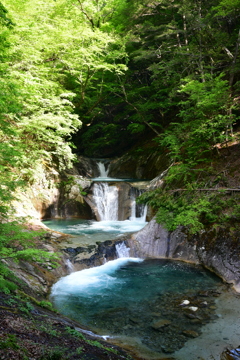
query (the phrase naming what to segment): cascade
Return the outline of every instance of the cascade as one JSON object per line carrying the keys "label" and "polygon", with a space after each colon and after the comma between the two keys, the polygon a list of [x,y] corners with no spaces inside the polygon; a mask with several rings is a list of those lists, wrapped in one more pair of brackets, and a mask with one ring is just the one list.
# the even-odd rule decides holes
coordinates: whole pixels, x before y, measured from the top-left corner
{"label": "cascade", "polygon": [[147,211],[147,207],[141,204],[136,204],[136,198],[141,194],[141,190],[132,187],[119,184],[118,186],[114,185],[111,185],[107,182],[99,182],[94,182],[93,189],[93,194],[92,199],[94,204],[97,211],[98,217],[100,221],[113,221],[124,220],[128,219],[132,222],[140,222],[145,223]]}
{"label": "cascade", "polygon": [[74,271],[74,267],[72,263],[68,258],[65,263],[69,273],[72,273]]}
{"label": "cascade", "polygon": [[116,244],[115,248],[116,246],[116,253],[118,258],[129,258],[129,254],[130,248],[127,248],[127,247],[124,242],[120,242],[122,243]]}
{"label": "cascade", "polygon": [[135,221],[137,220],[145,222],[146,221],[147,211],[147,205],[139,204],[136,203],[136,198],[141,195],[142,191],[136,188],[131,188],[130,199],[131,197],[131,214],[130,219],[131,221]]}
{"label": "cascade", "polygon": [[104,182],[98,182],[100,183],[95,183],[93,189],[93,199],[96,205],[101,222],[102,221],[117,221],[118,219],[118,188],[115,186],[109,186],[108,183]]}
{"label": "cascade", "polygon": [[106,168],[104,163],[102,162],[97,162],[97,164],[99,172],[99,178],[108,178],[109,169]]}
{"label": "cascade", "polygon": [[[127,242],[116,237],[122,234],[138,231],[146,224],[147,207],[136,202],[136,198],[141,195],[142,191],[135,187],[133,182],[108,177],[108,170],[105,163],[98,162],[99,177],[95,179],[89,197],[90,201],[99,221],[76,219],[68,222],[68,233],[73,234],[78,248],[86,244],[97,244],[102,241],[116,239],[115,246],[115,252],[108,253],[103,251],[103,265],[77,271],[77,262],[82,260],[77,258],[74,270],[70,261],[66,259],[66,265],[70,274],[62,278],[52,287],[51,298],[57,309],[64,314],[78,321],[86,327],[98,333],[97,337],[110,338],[114,342],[112,334],[116,334],[116,344],[126,342],[126,347],[135,346],[142,356],[146,350],[146,359],[152,355],[161,354],[159,358],[163,358],[165,351],[165,346],[173,352],[181,348],[185,340],[181,332],[177,332],[172,342],[173,333],[170,326],[161,331],[165,324],[175,324],[177,317],[179,329],[184,328],[190,335],[189,320],[180,306],[175,314],[177,301],[181,304],[182,299],[191,299],[193,294],[197,294],[203,289],[217,289],[217,283],[213,277],[203,276],[202,271],[191,267],[191,265],[178,264],[167,260],[155,259],[142,259],[130,257],[130,248],[126,247]],[[163,313],[171,305],[170,319],[153,318],[153,314]],[[135,321],[131,319],[136,319],[137,326],[132,326]],[[205,306],[198,311],[205,311]],[[116,255],[118,259],[110,260]],[[64,228],[59,231],[65,232]]]}

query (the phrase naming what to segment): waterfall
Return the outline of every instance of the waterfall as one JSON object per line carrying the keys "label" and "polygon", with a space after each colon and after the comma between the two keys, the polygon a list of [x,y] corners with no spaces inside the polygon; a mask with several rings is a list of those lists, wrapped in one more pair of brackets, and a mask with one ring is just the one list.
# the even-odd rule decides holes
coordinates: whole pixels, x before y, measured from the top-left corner
{"label": "waterfall", "polygon": [[145,222],[146,221],[147,211],[147,205],[141,204],[137,204],[136,202],[136,198],[141,195],[142,191],[136,188],[132,188],[131,191],[130,198],[131,196],[131,214],[130,219],[131,221],[135,221],[137,220]]}
{"label": "waterfall", "polygon": [[68,260],[67,258],[65,263],[69,273],[72,273],[74,271],[74,267],[72,263],[69,259]]}
{"label": "waterfall", "polygon": [[124,242],[120,243],[115,245],[117,257],[120,258],[127,258],[129,257],[129,253],[130,249],[129,247],[128,249]]}
{"label": "waterfall", "polygon": [[95,183],[93,189],[93,199],[97,207],[98,213],[101,221],[117,221],[118,219],[118,188],[115,186],[109,186],[107,183],[103,182],[98,182],[100,183]]}
{"label": "waterfall", "polygon": [[103,221],[122,221],[127,220],[133,223],[142,223],[146,222],[147,207],[143,205],[136,202],[136,199],[143,191],[133,187],[126,183],[119,183],[119,185],[111,185],[107,182],[98,181],[94,183],[93,188],[92,201],[94,205],[94,210],[96,214],[98,220]]}
{"label": "waterfall", "polygon": [[99,172],[99,178],[108,178],[109,169],[107,169],[105,168],[105,164],[102,162],[98,162],[97,164]]}

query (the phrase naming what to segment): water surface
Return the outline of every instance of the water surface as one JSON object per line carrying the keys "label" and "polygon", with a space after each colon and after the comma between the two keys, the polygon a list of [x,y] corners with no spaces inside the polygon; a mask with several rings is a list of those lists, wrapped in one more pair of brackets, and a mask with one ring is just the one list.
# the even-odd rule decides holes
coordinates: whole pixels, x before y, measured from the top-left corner
{"label": "water surface", "polygon": [[71,239],[71,243],[74,243],[78,246],[84,245],[85,246],[95,244],[100,241],[102,242],[106,240],[112,240],[126,233],[134,232],[138,231],[148,223],[144,219],[140,218],[136,218],[131,220],[117,221],[112,221],[108,220],[104,221],[84,220],[78,219],[58,219],[48,220],[44,221],[44,224],[51,229],[57,231],[62,232],[68,234],[74,235],[74,238]]}
{"label": "water surface", "polygon": [[[137,342],[137,346],[148,353],[171,353],[181,348],[188,339],[189,334],[199,334],[202,325],[211,320],[214,316],[211,306],[215,303],[210,294],[206,302],[201,295],[203,289],[213,295],[221,281],[203,268],[179,262],[152,259],[146,260],[131,258],[121,258],[110,262],[101,266],[73,273],[59,280],[52,288],[51,299],[55,307],[62,313],[78,321],[84,326],[101,335],[108,335],[120,341],[129,342],[128,346]],[[189,300],[189,306],[181,306],[183,300]]]}

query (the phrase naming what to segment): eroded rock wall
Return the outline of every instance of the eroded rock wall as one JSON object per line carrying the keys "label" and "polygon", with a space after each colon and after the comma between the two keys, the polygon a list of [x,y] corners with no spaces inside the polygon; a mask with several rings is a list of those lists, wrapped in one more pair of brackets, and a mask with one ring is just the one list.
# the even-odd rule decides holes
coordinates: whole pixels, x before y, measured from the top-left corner
{"label": "eroded rock wall", "polygon": [[111,160],[109,167],[109,176],[114,177],[122,178],[145,179],[153,179],[164,171],[169,165],[169,159],[163,154],[159,154],[159,151],[148,153],[146,151],[141,154],[129,152],[121,157]]}
{"label": "eroded rock wall", "polygon": [[143,258],[151,257],[160,258],[168,258],[201,264],[215,273],[228,283],[233,284],[236,291],[240,292],[240,263],[239,259],[240,249],[240,240],[239,242],[240,233],[231,233],[229,229],[215,229],[207,230],[198,235],[189,235],[184,228],[180,228],[171,233],[167,231],[153,219],[152,221],[137,233],[128,238],[128,244],[131,249],[130,256],[135,256]]}

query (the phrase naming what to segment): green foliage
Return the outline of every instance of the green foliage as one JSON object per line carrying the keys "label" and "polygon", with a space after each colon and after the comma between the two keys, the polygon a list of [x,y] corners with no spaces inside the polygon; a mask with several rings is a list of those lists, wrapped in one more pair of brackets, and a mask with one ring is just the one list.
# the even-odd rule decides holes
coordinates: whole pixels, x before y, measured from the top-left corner
{"label": "green foliage", "polygon": [[163,188],[144,193],[139,197],[138,201],[149,204],[156,212],[156,218],[157,222],[163,225],[168,231],[173,231],[179,226],[185,226],[191,234],[197,233],[206,227],[215,225],[218,226],[227,225],[231,224],[238,227],[240,219],[239,204],[240,198],[238,194],[234,194],[234,196],[225,191],[220,189],[215,191],[208,191],[208,188],[204,191],[198,191],[199,188],[204,187],[203,183],[199,182],[199,183],[194,182],[194,186],[191,182],[183,189],[175,189],[171,186],[167,185]]}
{"label": "green foliage", "polygon": [[[209,214],[209,221],[215,221],[208,196],[192,196],[193,184],[201,178],[202,169],[221,143],[228,140],[234,123],[239,122],[239,93],[240,69],[237,61],[239,48],[239,0],[210,1],[201,3],[192,0],[171,2],[164,0],[156,2],[147,0],[139,1],[112,0],[108,1],[78,0],[41,1],[33,0],[19,1],[5,0],[4,5],[0,3],[0,110],[0,210],[2,219],[9,216],[8,205],[14,197],[15,188],[24,185],[24,181],[32,183],[41,177],[44,168],[54,167],[60,170],[71,166],[75,158],[73,151],[73,139],[78,151],[90,156],[96,156],[120,153],[145,136],[155,137],[160,150],[168,153],[172,164],[166,178],[166,186],[162,195],[149,195],[149,201],[157,203],[161,208],[157,219],[167,222],[169,214],[169,229],[183,223],[194,231],[199,230]],[[11,245],[2,232],[0,252],[3,258],[22,259],[33,258],[37,261],[45,261],[45,253],[34,253],[34,246],[29,249],[24,245],[25,240],[12,240]],[[179,185],[188,191],[179,196],[168,191],[176,190]],[[164,207],[157,201],[159,196],[164,200]],[[17,244],[16,256],[11,249]],[[7,234],[11,234],[11,230],[5,229]]]}
{"label": "green foliage", "polygon": [[10,281],[3,278],[2,274],[1,276],[0,279],[0,291],[3,291],[4,293],[8,293],[16,291],[17,287],[17,285]]}
{"label": "green foliage", "polygon": [[[0,266],[1,274],[0,284],[2,289],[6,292],[12,291],[16,290],[17,286],[15,284],[16,280],[8,269],[6,265],[1,262],[3,260],[12,260],[16,262],[22,260],[32,262],[36,262],[43,265],[50,261],[53,267],[56,267],[57,265],[58,254],[50,253],[47,251],[36,248],[36,240],[43,232],[31,232],[29,231],[19,224],[15,222],[9,222],[5,223],[0,223]],[[11,281],[12,279],[14,283]]]}
{"label": "green foliage", "polygon": [[40,360],[63,360],[68,358],[66,354],[66,349],[63,348],[58,346],[55,346],[55,347],[47,349],[46,353],[41,356]]}
{"label": "green foliage", "polygon": [[39,302],[38,305],[49,310],[53,311],[53,307],[52,303],[48,301],[43,300]]}
{"label": "green foliage", "polygon": [[3,26],[10,27],[10,28],[14,25],[10,18],[9,16],[8,18],[8,12],[7,10],[2,3],[1,1],[0,4],[0,25]]}
{"label": "green foliage", "polygon": [[49,325],[45,326],[47,325],[43,325],[41,326],[40,326],[39,330],[45,332],[50,335],[56,337],[59,335],[58,331],[54,329],[50,326]]}
{"label": "green foliage", "polygon": [[196,80],[186,79],[178,92],[185,95],[185,99],[180,102],[181,108],[178,115],[181,119],[181,122],[175,122],[171,123],[169,128],[161,135],[160,140],[161,145],[168,148],[170,153],[171,158],[175,161],[182,161],[192,166],[206,160],[205,153],[213,150],[215,145],[225,140],[225,134],[228,129],[236,119],[229,116],[228,109],[233,105],[229,103],[229,90],[228,83],[220,77],[214,78],[210,78],[204,82],[200,82]]}
{"label": "green foliage", "polygon": [[76,354],[79,355],[81,355],[83,351],[83,347],[78,347],[76,350]]}
{"label": "green foliage", "polygon": [[34,306],[28,301],[24,302],[24,303],[22,302],[19,306],[19,310],[20,310],[24,313],[28,315],[30,315],[30,313],[34,308]]}
{"label": "green foliage", "polygon": [[66,332],[71,335],[77,338],[79,338],[85,340],[86,340],[84,335],[78,331],[73,328],[69,327],[66,327]]}
{"label": "green foliage", "polygon": [[100,348],[105,348],[104,345],[99,342],[95,340],[87,340],[87,343],[93,346]]}
{"label": "green foliage", "polygon": [[10,349],[8,348],[15,350],[20,349],[20,345],[19,347],[16,336],[13,334],[9,334],[6,340],[0,340],[0,349]]}

